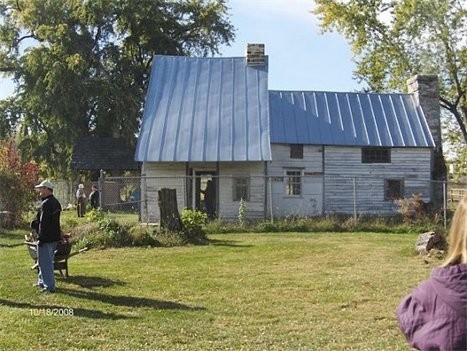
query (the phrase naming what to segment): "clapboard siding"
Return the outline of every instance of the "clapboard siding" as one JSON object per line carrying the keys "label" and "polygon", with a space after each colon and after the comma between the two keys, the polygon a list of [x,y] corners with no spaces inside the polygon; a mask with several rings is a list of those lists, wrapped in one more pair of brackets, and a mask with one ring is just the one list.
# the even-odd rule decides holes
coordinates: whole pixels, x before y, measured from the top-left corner
{"label": "clapboard siding", "polygon": [[[250,177],[250,201],[246,202],[246,216],[249,218],[260,218],[264,217],[265,189],[264,162],[241,162],[233,163],[227,162],[219,164],[219,217],[223,219],[230,219],[237,218],[240,202],[233,200],[233,179],[236,177]],[[144,164],[143,171],[146,176],[145,180],[146,186],[147,202],[143,198],[143,204],[147,203],[147,212],[144,207],[142,211],[142,216],[147,213],[149,222],[159,221],[160,215],[157,201],[158,197],[158,191],[162,188],[169,188],[176,189],[177,197],[177,204],[180,212],[185,208],[195,206],[186,202],[186,192],[187,186],[186,169],[187,165],[185,163],[156,163],[148,162]],[[198,171],[208,170],[212,171],[216,169],[216,163],[190,163],[188,166]]]}
{"label": "clapboard siding", "polygon": [[[177,203],[179,211],[181,211],[187,206],[185,202],[185,191],[186,187],[185,180],[185,165],[181,163],[146,163],[143,164],[143,174],[146,175],[144,184],[146,191],[142,191],[142,202],[143,206],[142,211],[142,219],[151,222],[157,222],[160,218],[160,212],[158,204],[158,191],[163,188],[176,189]],[[145,204],[147,204],[147,208],[146,210]]]}
{"label": "clapboard siding", "polygon": [[[271,184],[268,191],[272,191],[272,203],[267,203],[267,213],[275,217],[279,217],[291,215],[298,216],[313,216],[322,214],[323,194],[322,190],[323,184],[323,155],[321,146],[303,145],[303,159],[290,159],[290,145],[280,144],[272,144],[271,149],[273,160],[268,166],[268,174],[271,178]],[[286,178],[284,177],[287,169],[299,169],[302,173],[302,194],[299,196],[290,196],[286,195]]]}
{"label": "clapboard siding", "polygon": [[430,201],[431,149],[403,148],[397,148],[391,149],[391,164],[366,164],[361,162],[361,148],[355,147],[325,147],[324,154],[324,168],[325,172],[324,185],[325,202],[324,207],[326,213],[352,213],[354,209],[354,196],[356,205],[356,211],[360,213],[376,213],[385,214],[394,213],[395,206],[393,201],[384,199],[384,185],[386,179],[397,179],[404,180],[404,193],[405,197],[421,193],[423,201]]}
{"label": "clapboard siding", "polygon": [[219,219],[234,219],[238,218],[238,214],[240,202],[233,200],[233,182],[235,177],[250,177],[250,200],[245,202],[246,212],[246,217],[251,219],[258,218],[263,218],[265,213],[265,191],[264,162],[245,162],[243,163],[224,163],[220,165],[219,208]]}

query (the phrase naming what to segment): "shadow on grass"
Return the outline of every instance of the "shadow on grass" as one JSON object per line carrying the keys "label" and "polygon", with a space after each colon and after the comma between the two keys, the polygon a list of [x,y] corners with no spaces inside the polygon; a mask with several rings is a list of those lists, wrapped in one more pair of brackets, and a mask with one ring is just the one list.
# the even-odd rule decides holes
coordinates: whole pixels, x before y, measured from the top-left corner
{"label": "shadow on grass", "polygon": [[235,247],[242,248],[253,247],[253,245],[248,245],[238,244],[238,241],[232,240],[225,240],[213,239],[209,239],[209,244],[211,245],[218,246]]}
{"label": "shadow on grass", "polygon": [[0,242],[0,247],[9,248],[11,248],[20,246],[24,246],[24,244],[23,243],[11,244],[1,244]]}
{"label": "shadow on grass", "polygon": [[80,286],[81,287],[91,289],[97,287],[101,287],[122,286],[126,284],[125,282],[104,278],[100,277],[90,276],[82,276],[76,275],[78,276],[71,276],[64,278],[58,277],[65,282]]}
{"label": "shadow on grass", "polygon": [[163,310],[168,309],[175,310],[194,311],[207,310],[203,307],[193,307],[175,302],[152,299],[141,297],[130,296],[112,295],[99,293],[91,291],[83,291],[64,288],[60,288],[60,292],[67,295],[77,298],[81,298],[98,301],[116,306],[137,307],[145,307]]}
{"label": "shadow on grass", "polygon": [[73,315],[69,317],[81,317],[97,319],[109,319],[114,320],[135,318],[120,314],[112,313],[107,313],[97,310],[78,308],[66,306],[46,305],[42,305],[20,302],[11,301],[2,299],[0,299],[0,306],[6,306],[14,308],[29,309],[32,316],[36,316],[35,312],[39,316],[43,316],[50,312],[53,316],[54,311],[68,310],[73,309]]}

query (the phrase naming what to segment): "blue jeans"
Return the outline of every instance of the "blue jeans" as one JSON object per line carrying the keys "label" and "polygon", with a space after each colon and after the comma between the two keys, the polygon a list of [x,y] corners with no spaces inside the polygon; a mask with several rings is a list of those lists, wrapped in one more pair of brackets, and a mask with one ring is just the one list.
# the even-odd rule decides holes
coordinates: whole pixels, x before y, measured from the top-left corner
{"label": "blue jeans", "polygon": [[46,289],[50,291],[55,291],[54,265],[54,256],[57,245],[57,242],[45,242],[38,246],[38,253],[37,251],[39,272],[38,277],[38,284]]}

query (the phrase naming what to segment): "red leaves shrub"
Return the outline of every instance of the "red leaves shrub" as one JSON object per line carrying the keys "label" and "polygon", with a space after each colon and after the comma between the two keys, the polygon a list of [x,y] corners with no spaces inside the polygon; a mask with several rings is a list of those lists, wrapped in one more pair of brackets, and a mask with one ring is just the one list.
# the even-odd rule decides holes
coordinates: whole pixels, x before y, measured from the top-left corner
{"label": "red leaves shrub", "polygon": [[18,225],[24,215],[30,208],[37,196],[34,189],[34,185],[37,184],[38,176],[38,166],[33,162],[22,162],[20,153],[17,149],[14,141],[10,140],[2,140],[0,144],[0,211],[9,211],[13,213],[13,225]]}

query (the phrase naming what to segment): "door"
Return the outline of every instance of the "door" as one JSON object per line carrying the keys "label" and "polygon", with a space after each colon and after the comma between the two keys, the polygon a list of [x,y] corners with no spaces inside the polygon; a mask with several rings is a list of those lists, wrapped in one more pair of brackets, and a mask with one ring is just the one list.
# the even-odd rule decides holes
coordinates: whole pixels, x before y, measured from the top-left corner
{"label": "door", "polygon": [[208,218],[212,219],[216,217],[217,209],[217,192],[216,171],[195,171],[195,192],[194,196],[195,200],[195,209],[203,212],[207,214]]}

